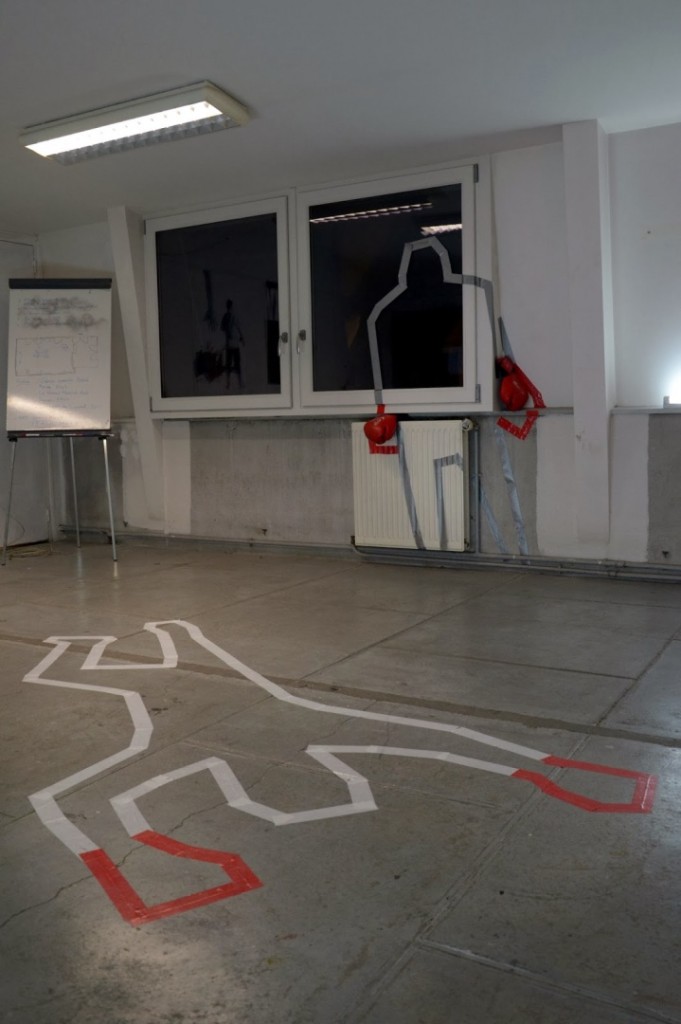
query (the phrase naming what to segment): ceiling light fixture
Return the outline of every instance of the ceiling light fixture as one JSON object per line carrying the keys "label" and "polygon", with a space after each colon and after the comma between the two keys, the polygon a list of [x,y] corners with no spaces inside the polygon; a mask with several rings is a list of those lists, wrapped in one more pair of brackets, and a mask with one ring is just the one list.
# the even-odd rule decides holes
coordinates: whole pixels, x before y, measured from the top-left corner
{"label": "ceiling light fixture", "polygon": [[21,135],[22,144],[40,155],[67,164],[129,149],[216,131],[244,124],[249,120],[249,113],[241,104],[209,82],[202,82],[190,86],[95,110],[63,119],[32,126]]}

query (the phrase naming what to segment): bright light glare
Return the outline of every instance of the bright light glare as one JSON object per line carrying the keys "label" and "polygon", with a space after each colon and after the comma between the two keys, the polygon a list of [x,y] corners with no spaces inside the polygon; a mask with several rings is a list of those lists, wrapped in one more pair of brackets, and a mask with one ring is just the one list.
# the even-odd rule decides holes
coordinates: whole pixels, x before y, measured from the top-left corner
{"label": "bright light glare", "polygon": [[58,138],[32,144],[26,147],[42,156],[46,157],[136,136],[151,132],[162,132],[190,123],[221,116],[221,111],[206,100],[192,104],[107,125],[101,127],[66,135]]}
{"label": "bright light glare", "polygon": [[670,404],[674,405],[681,404],[681,374],[678,374],[671,379],[666,389],[665,398],[665,404]]}
{"label": "bright light glare", "polygon": [[[43,402],[23,398],[17,395],[9,395],[7,401],[8,411],[22,415],[27,415],[34,420],[41,419],[47,424],[43,429],[50,429],[49,422],[54,421],[55,426],[62,425],[64,417],[64,409],[60,407],[53,407]],[[90,429],[98,426],[93,420],[92,415],[79,415],[69,408],[68,413],[71,430]]]}
{"label": "bright light glare", "polygon": [[460,223],[449,223],[447,224],[433,225],[421,227],[421,234],[425,236],[434,236],[439,234],[453,232],[462,230],[463,225]]}
{"label": "bright light glare", "polygon": [[324,217],[318,217],[309,219],[311,224],[323,224],[344,221],[350,221],[380,217],[398,214],[403,214],[431,208],[432,202],[427,202],[387,207],[356,211]]}

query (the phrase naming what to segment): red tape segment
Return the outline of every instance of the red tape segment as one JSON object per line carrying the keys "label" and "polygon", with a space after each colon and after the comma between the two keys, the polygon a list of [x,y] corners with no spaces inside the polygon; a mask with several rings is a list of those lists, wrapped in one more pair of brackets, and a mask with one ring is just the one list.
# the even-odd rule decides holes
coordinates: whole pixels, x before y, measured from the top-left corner
{"label": "red tape segment", "polygon": [[377,444],[370,440],[369,445],[370,454],[387,455],[395,455],[399,454],[399,446],[395,445]]}
{"label": "red tape segment", "polygon": [[99,849],[81,854],[81,858],[125,920],[132,925],[140,925],[235,896],[260,887],[262,883],[238,854],[188,845],[156,832],[148,830],[131,837],[137,841],[171,855],[192,860],[216,864],[221,867],[232,881],[173,900],[149,906],[122,875],[119,869],[104,850]]}
{"label": "red tape segment", "polygon": [[602,765],[563,758],[550,755],[542,759],[542,763],[549,765],[632,779],[635,780],[634,795],[629,803],[610,803],[599,801],[563,788],[539,773],[519,769],[511,777],[531,782],[548,795],[556,798],[591,812],[614,813],[649,813],[653,806],[658,778],[653,775]]}
{"label": "red tape segment", "polygon": [[520,440],[526,440],[540,414],[536,409],[526,410],[526,418],[520,426],[513,423],[505,417],[500,417],[497,421],[497,425]]}

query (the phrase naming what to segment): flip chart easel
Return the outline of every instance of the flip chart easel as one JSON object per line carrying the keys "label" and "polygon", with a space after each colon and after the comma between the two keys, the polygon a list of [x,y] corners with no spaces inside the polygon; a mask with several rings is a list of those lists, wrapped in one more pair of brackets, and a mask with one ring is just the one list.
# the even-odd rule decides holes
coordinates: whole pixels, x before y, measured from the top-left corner
{"label": "flip chart easel", "polygon": [[74,446],[74,438],[95,437],[102,441],[113,559],[117,561],[107,444],[113,435],[110,430],[111,298],[111,278],[78,279],[10,279],[6,430],[11,447],[8,498],[4,537],[2,565],[6,564],[10,512],[17,445],[21,438],[69,438],[77,543],[80,548],[80,528],[77,503]]}
{"label": "flip chart easel", "polygon": [[8,432],[8,440],[11,444],[10,473],[1,566],[6,565],[8,544],[8,536],[16,454],[18,442],[21,438],[50,437],[69,438],[72,487],[77,547],[81,547],[76,478],[74,444],[74,438],[93,437],[101,440],[103,454],[113,562],[117,562],[117,554],[108,455],[108,440],[115,435],[110,432],[95,432],[82,431],[78,432]]}

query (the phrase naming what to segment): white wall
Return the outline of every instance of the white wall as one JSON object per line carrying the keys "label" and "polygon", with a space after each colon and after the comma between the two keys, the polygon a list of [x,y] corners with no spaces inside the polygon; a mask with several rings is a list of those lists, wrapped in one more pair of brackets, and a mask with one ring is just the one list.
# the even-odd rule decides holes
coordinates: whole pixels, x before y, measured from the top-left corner
{"label": "white wall", "polygon": [[679,402],[681,394],[681,123],[610,136],[610,156],[613,245],[613,277],[617,350],[617,404],[621,406],[661,407],[664,394],[669,394],[674,378],[678,378]]}
{"label": "white wall", "polygon": [[[41,277],[114,277],[112,251],[108,226],[105,222],[47,233],[40,235],[38,252]],[[119,308],[114,284],[112,327],[112,418],[117,419],[132,416],[132,403],[125,350],[123,342]]]}
{"label": "white wall", "polygon": [[562,144],[557,143],[496,154],[493,160],[494,212],[498,250],[499,311],[504,320],[516,361],[541,392],[547,405],[552,407],[571,406],[573,401],[572,368],[568,312],[568,278]]}

